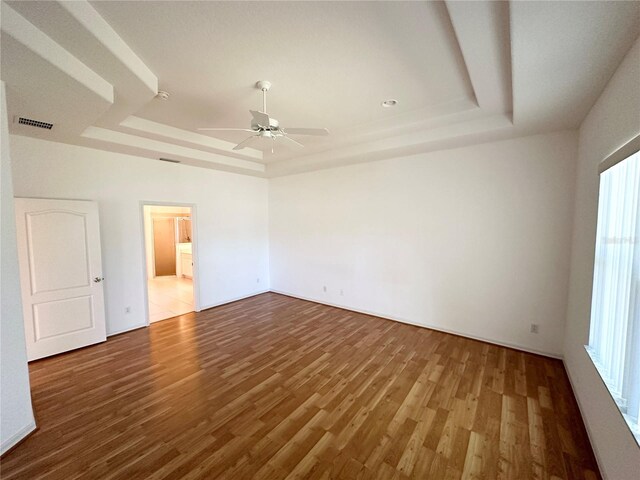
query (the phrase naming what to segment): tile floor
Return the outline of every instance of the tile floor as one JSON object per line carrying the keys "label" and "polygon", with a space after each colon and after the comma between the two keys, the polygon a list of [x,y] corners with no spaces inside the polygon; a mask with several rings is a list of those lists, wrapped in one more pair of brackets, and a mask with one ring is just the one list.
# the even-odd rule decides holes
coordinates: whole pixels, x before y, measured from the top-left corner
{"label": "tile floor", "polygon": [[162,276],[149,279],[148,284],[149,312],[150,322],[155,322],[194,311],[193,288],[192,280],[184,277],[168,276]]}

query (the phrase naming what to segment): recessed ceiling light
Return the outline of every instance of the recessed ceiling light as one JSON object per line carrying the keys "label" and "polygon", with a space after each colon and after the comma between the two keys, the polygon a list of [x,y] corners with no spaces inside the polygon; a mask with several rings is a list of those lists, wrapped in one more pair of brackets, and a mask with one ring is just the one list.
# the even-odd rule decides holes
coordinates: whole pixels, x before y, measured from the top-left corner
{"label": "recessed ceiling light", "polygon": [[160,99],[161,100],[168,100],[170,96],[170,94],[169,93],[165,91],[159,90],[156,96],[156,98]]}
{"label": "recessed ceiling light", "polygon": [[381,103],[382,107],[383,107],[387,108],[396,106],[398,102],[394,99],[389,99],[387,100],[386,100]]}

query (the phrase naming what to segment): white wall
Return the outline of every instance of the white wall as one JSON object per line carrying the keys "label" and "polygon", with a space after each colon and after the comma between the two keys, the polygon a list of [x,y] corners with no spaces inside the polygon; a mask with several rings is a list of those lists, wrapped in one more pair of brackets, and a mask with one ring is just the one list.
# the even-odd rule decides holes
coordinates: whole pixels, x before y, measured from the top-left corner
{"label": "white wall", "polygon": [[[15,196],[90,199],[99,202],[107,320],[107,334],[113,334],[145,325],[143,231],[141,200],[168,203],[194,203],[197,238],[200,306],[204,308],[254,294],[269,289],[267,180],[248,176],[161,162],[143,158],[17,136],[11,136]],[[125,314],[126,306],[131,306],[131,314]]]}
{"label": "white wall", "polygon": [[640,39],[629,52],[602,94],[582,124],[579,134],[579,155],[577,174],[574,227],[573,234],[570,291],[564,349],[565,363],[586,423],[603,475],[613,480],[637,478],[640,461],[640,450],[584,349],[584,345],[588,343],[594,255],[596,234],[599,180],[597,166],[603,159],[640,132]]}
{"label": "white wall", "polygon": [[[554,355],[561,355],[566,308],[577,137],[575,132],[561,132],[339,168],[271,179],[269,196],[271,284],[272,290],[418,324]],[[530,334],[530,323],[540,324],[540,334]]]}
{"label": "white wall", "polygon": [[11,162],[9,146],[8,123],[5,99],[5,83],[1,81],[1,125],[0,208],[1,222],[0,245],[0,404],[0,454],[5,452],[36,427],[31,402],[26,350],[18,268],[13,190],[11,178]]}

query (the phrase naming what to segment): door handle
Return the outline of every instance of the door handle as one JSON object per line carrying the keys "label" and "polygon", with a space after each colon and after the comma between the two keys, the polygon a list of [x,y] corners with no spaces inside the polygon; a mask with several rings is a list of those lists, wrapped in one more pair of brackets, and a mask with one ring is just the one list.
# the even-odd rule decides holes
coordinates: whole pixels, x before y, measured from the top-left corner
{"label": "door handle", "polygon": [[102,282],[104,279],[104,277],[95,277],[93,281],[96,283]]}

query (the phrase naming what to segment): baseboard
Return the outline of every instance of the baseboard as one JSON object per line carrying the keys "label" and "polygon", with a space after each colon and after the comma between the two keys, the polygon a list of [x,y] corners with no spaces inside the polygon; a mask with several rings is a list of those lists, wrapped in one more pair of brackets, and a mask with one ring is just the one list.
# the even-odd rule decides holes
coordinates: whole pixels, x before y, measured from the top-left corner
{"label": "baseboard", "polygon": [[593,436],[589,424],[586,419],[580,399],[576,393],[575,385],[573,380],[569,369],[564,359],[563,358],[563,363],[564,369],[567,375],[572,392],[575,399],[587,433],[591,447],[593,451],[600,474],[604,480],[607,480],[607,478],[602,467],[602,462],[598,450],[594,441],[593,440]]}
{"label": "baseboard", "polygon": [[38,428],[36,428],[35,420],[32,421],[5,441],[0,445],[0,455],[4,455],[17,446],[22,442],[28,438]]}
{"label": "baseboard", "polygon": [[514,343],[502,342],[487,338],[471,335],[467,333],[431,325],[414,322],[406,319],[390,316],[371,311],[356,309],[346,306],[318,300],[282,291],[271,289],[271,292],[303,300],[321,304],[385,319],[418,327],[425,328],[455,335],[504,347],[556,359],[562,360],[562,355],[534,349],[529,347]]}
{"label": "baseboard", "polygon": [[[243,296],[223,301],[219,303],[209,305],[201,306],[198,312],[212,308],[241,300],[265,293],[267,293],[271,290],[266,289]],[[148,324],[143,324],[112,332],[108,333],[106,337],[111,337],[149,326]]]}
{"label": "baseboard", "polygon": [[[299,299],[359,313],[365,314],[422,328],[430,329],[496,345],[525,352],[561,360],[562,356],[554,353],[533,349],[529,347],[514,343],[496,341],[496,340],[473,335],[467,333],[426,324],[419,323],[402,318],[389,316],[372,311],[351,308],[347,306],[324,301],[274,289],[264,289],[250,294],[226,300],[213,304],[201,306],[200,311],[202,311],[235,302],[262,294],[271,292]],[[110,337],[149,326],[145,324],[110,333],[106,337]]]}
{"label": "baseboard", "polygon": [[261,290],[244,296],[238,297],[213,304],[204,306],[201,306],[200,311],[201,311],[239,301],[245,299],[249,298],[266,293],[268,293],[272,290],[266,289],[265,290]]}
{"label": "baseboard", "polygon": [[146,324],[141,324],[143,325],[139,325],[127,328],[113,332],[111,332],[107,334],[107,338],[125,333],[142,328],[149,326]]}

